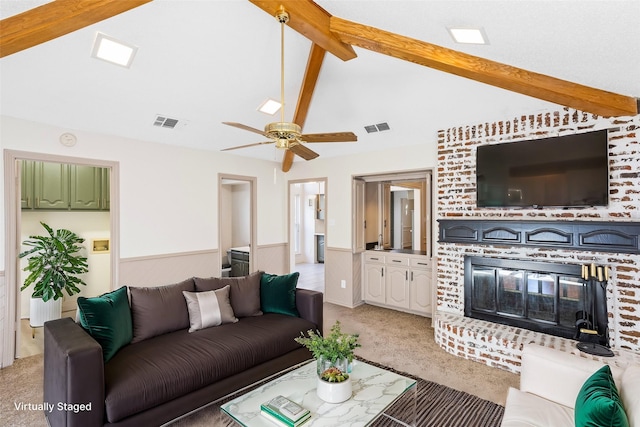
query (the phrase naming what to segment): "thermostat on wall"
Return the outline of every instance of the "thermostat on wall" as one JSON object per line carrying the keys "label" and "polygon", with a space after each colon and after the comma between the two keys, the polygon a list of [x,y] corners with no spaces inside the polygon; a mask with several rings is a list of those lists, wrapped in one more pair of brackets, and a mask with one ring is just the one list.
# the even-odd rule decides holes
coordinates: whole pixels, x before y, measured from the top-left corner
{"label": "thermostat on wall", "polygon": [[67,147],[71,147],[75,145],[77,141],[77,137],[74,134],[67,132],[60,135],[59,140],[61,144],[67,146]]}

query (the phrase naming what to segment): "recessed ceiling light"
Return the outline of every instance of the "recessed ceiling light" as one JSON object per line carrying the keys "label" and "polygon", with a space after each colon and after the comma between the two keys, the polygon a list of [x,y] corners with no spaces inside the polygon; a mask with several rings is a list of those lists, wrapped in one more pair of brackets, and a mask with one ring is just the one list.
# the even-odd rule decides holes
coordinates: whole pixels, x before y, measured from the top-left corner
{"label": "recessed ceiling light", "polygon": [[281,103],[272,99],[268,99],[262,103],[259,107],[258,110],[266,114],[272,115],[276,113],[281,107]]}
{"label": "recessed ceiling light", "polygon": [[92,50],[92,57],[104,60],[128,68],[130,67],[138,48],[135,46],[122,42],[102,33],[97,33]]}
{"label": "recessed ceiling light", "polygon": [[456,43],[469,44],[488,44],[487,38],[485,34],[483,29],[479,28],[448,28],[449,32]]}

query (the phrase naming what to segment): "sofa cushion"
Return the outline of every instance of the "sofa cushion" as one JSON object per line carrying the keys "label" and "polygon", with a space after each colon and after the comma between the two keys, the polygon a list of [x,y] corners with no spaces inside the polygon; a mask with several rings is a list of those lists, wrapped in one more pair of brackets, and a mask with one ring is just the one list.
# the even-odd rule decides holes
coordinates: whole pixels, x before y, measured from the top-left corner
{"label": "sofa cushion", "polygon": [[260,364],[300,348],[294,340],[301,332],[316,327],[313,323],[303,319],[277,314],[266,314],[262,316],[243,318],[238,322],[201,330],[191,333],[186,330],[177,331],[124,347],[105,366],[105,400],[107,420],[113,423],[129,416],[164,403]]}
{"label": "sofa cushion", "polygon": [[195,286],[192,278],[176,284],[156,287],[130,287],[132,320],[133,324],[133,335],[132,344],[159,335],[182,329],[188,329],[190,325],[189,316],[186,302],[182,291],[195,291]]}
{"label": "sofa cushion", "polygon": [[631,364],[625,371],[621,381],[621,385],[619,392],[631,427],[640,427],[640,365],[636,364]]}
{"label": "sofa cushion", "polygon": [[245,317],[262,315],[260,300],[260,280],[263,273],[260,271],[244,276],[239,277],[219,278],[214,277],[208,278],[194,278],[195,286],[197,291],[206,291],[219,289],[225,286],[230,286],[230,300],[235,316],[239,318]]}
{"label": "sofa cushion", "polygon": [[226,323],[238,322],[238,320],[235,316],[229,300],[229,285],[223,288],[215,291],[195,292],[182,291],[186,301],[189,313],[190,324],[189,333],[194,332],[198,330],[220,325]]}
{"label": "sofa cushion", "polygon": [[111,359],[119,349],[131,342],[132,338],[132,321],[127,292],[127,288],[124,286],[116,290],[97,297],[87,298],[81,296],[77,298],[78,315],[81,326],[101,345],[105,362]]}
{"label": "sofa cushion", "polygon": [[609,365],[605,365],[589,377],[585,382],[577,396],[575,407],[575,427],[628,427],[629,423],[625,413],[615,385]]}
{"label": "sofa cushion", "polygon": [[264,313],[278,313],[298,317],[299,313],[296,307],[296,289],[299,273],[295,272],[289,274],[280,276],[271,274],[264,273],[261,278],[260,290],[261,302],[261,308]]}
{"label": "sofa cushion", "polygon": [[543,398],[534,394],[529,393],[510,387],[508,393],[504,413],[501,424],[501,427],[564,426],[574,426],[574,412],[573,408],[564,406]]}

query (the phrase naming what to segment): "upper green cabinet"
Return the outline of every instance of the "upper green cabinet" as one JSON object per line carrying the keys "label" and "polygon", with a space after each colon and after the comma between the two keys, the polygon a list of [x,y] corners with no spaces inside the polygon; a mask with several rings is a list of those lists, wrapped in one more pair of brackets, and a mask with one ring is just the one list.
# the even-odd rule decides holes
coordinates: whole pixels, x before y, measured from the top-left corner
{"label": "upper green cabinet", "polygon": [[105,168],[94,167],[90,166],[30,161],[23,161],[21,175],[21,204],[23,209],[84,210],[109,210],[109,170]]}

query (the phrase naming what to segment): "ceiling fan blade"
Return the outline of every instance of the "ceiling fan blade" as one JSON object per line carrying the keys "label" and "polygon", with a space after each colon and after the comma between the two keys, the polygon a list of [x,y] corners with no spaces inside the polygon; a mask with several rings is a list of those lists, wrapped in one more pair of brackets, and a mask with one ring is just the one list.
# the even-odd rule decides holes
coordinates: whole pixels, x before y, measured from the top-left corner
{"label": "ceiling fan blade", "polygon": [[0,23],[0,58],[13,54],[59,37],[147,3],[153,0],[57,0],[4,19]]}
{"label": "ceiling fan blade", "polygon": [[304,145],[302,144],[298,144],[290,147],[289,147],[288,151],[292,151],[292,152],[306,160],[310,160],[315,158],[319,156],[319,154],[310,149]]}
{"label": "ceiling fan blade", "polygon": [[519,93],[606,117],[615,116],[637,115],[640,107],[636,98],[605,91],[518,68],[392,33],[335,17],[330,17],[330,31],[338,36],[343,42],[450,73]]}
{"label": "ceiling fan blade", "polygon": [[273,142],[275,141],[265,141],[261,142],[249,144],[238,146],[231,147],[220,150],[222,151],[228,151],[245,148],[262,145],[275,143]]}
{"label": "ceiling fan blade", "polygon": [[[293,122],[297,124],[302,128],[306,120],[312,97],[319,75],[326,51],[325,49],[314,43],[313,42],[307,63],[304,76],[294,114]],[[288,172],[293,164],[294,158],[294,154],[291,150],[286,150],[283,156],[282,169],[283,172]]]}
{"label": "ceiling fan blade", "polygon": [[334,133],[327,133],[309,134],[305,134],[301,135],[301,139],[305,142],[310,143],[317,143],[340,142],[357,142],[357,136],[352,132],[336,132]]}
{"label": "ceiling fan blade", "polygon": [[357,57],[353,47],[341,41],[329,31],[329,22],[331,15],[324,9],[312,1],[308,0],[250,0],[250,2],[257,6],[273,17],[282,5],[289,13],[290,19],[287,25],[331,53],[344,61]]}
{"label": "ceiling fan blade", "polygon": [[265,132],[260,130],[240,123],[232,122],[222,122],[223,124],[234,127],[253,132],[259,134],[263,136],[268,137],[268,136]]}

